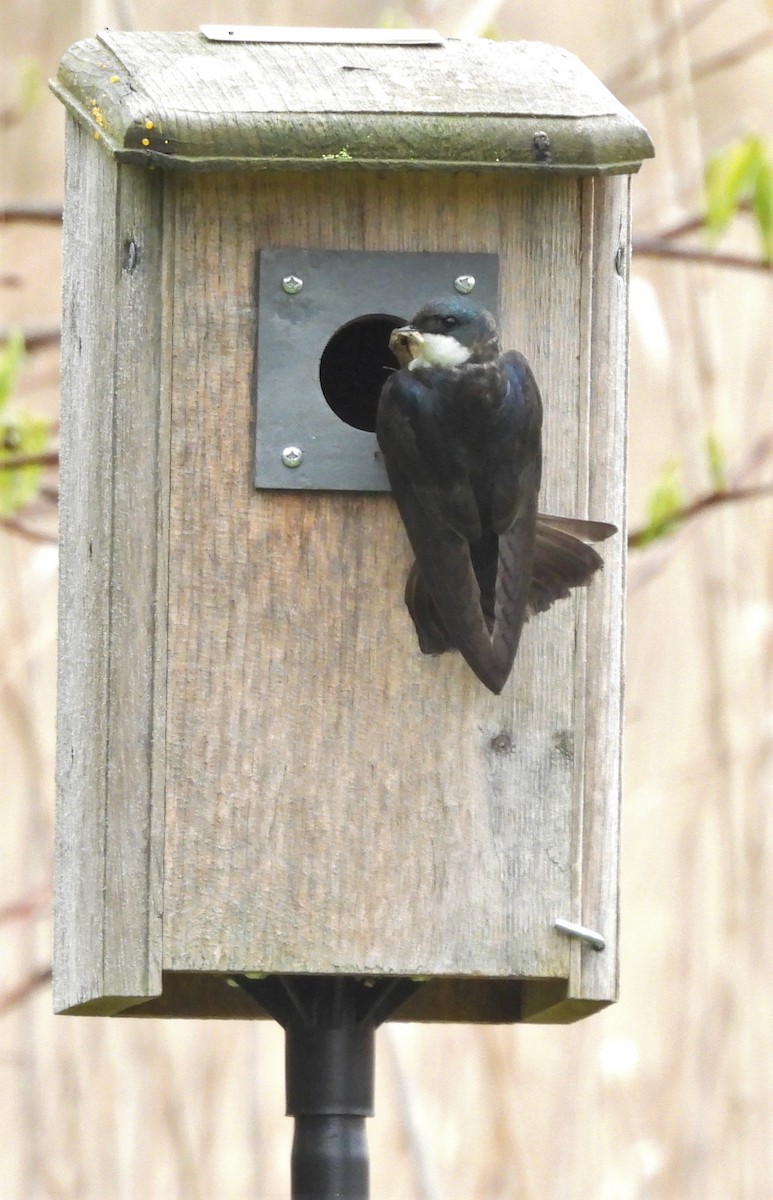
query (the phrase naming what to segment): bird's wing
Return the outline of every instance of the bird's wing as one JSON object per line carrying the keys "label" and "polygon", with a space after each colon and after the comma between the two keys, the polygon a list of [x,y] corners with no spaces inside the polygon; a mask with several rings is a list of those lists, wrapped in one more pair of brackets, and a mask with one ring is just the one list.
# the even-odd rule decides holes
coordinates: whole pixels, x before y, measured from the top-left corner
{"label": "bird's wing", "polygon": [[[507,466],[501,469],[506,483],[494,482],[492,522],[499,539],[494,611],[493,650],[494,665],[503,685],[512,668],[524,623],[527,618],[536,537],[537,501],[541,475],[541,438],[542,404],[536,381],[524,357],[513,352],[501,356],[501,361],[507,383],[505,406],[510,412],[510,445]],[[509,485],[505,471],[510,473]]]}
{"label": "bird's wing", "polygon": [[594,548],[562,529],[546,524],[540,515],[537,520],[535,551],[528,601],[528,615],[546,611],[556,600],[567,598],[571,589],[588,584],[594,573],[603,567],[603,560]]}
{"label": "bird's wing", "polygon": [[581,540],[593,543],[603,541],[618,532],[618,528],[612,523],[564,517],[540,513],[538,518],[541,526],[556,529]]}
{"label": "bird's wing", "polygon": [[421,503],[412,484],[397,466],[385,455],[387,470],[397,506],[427,589],[450,641],[460,652],[479,679],[492,691],[500,692],[504,682],[495,666],[492,645],[481,607],[478,584],[471,562],[468,542]]}
{"label": "bird's wing", "polygon": [[[450,643],[457,648],[480,680],[491,690],[499,692],[504,681],[494,669],[491,641],[481,607],[479,585],[471,562],[467,530],[480,522],[472,491],[462,480],[440,479],[436,473],[442,460],[442,445],[430,460],[417,438],[417,407],[431,402],[425,387],[405,369],[392,375],[383,388],[378,410],[377,435],[397,506],[420,570],[422,586],[430,596]],[[410,576],[406,598],[413,617],[417,618],[411,606]]]}

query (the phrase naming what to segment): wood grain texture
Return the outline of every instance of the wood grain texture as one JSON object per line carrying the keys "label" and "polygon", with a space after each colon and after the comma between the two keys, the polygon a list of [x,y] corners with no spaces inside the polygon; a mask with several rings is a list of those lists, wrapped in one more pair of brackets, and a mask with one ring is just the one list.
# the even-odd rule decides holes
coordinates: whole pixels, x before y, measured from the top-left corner
{"label": "wood grain texture", "polygon": [[[596,271],[603,271],[618,204],[596,205],[591,184],[559,179],[504,181],[467,173],[451,177],[306,175],[154,177],[121,166],[116,176],[85,134],[72,135],[94,188],[113,197],[97,237],[86,208],[74,212],[70,285],[63,544],[58,1007],[106,1012],[162,992],[162,973],[247,971],[417,974],[469,980],[417,1008],[418,1019],[468,1019],[480,979],[480,1019],[511,1018],[570,1020],[612,999],[616,977],[616,817],[619,732],[619,643],[616,569],[527,626],[511,681],[498,699],[481,687],[457,656],[420,656],[401,595],[411,554],[390,496],[254,491],[251,480],[257,261],[262,247],[499,252],[503,344],[524,350],[541,385],[546,409],[544,510],[613,519],[622,502],[619,402],[623,377],[603,366],[609,332],[619,331],[625,289],[596,312]],[[554,919],[579,914],[609,936],[608,960],[586,983],[580,949],[553,929]],[[502,980],[501,1002],[482,979]]]}
{"label": "wood grain texture", "polygon": [[467,249],[500,251],[504,342],[523,349],[533,364],[547,404],[545,506],[573,516],[589,495],[578,361],[581,275],[579,186],[555,179],[513,185],[462,175],[430,181],[407,176],[318,178],[310,176],[169,179],[167,212],[175,212],[175,268],[170,535],[170,602],[164,965],[169,970],[248,970],[568,977],[569,947],[551,926],[572,904],[572,817],[578,761],[572,745],[583,705],[575,685],[575,599],[529,625],[511,682],[500,699],[486,694],[455,655],[432,661],[419,655],[400,596],[410,555],[390,497],[254,493],[250,485],[250,384],[255,342],[254,269],[261,246],[298,245],[330,249]]}
{"label": "wood grain texture", "polygon": [[165,709],[155,669],[157,616],[164,622],[165,565],[158,575],[159,427],[161,181],[134,168],[114,168],[87,134],[68,121],[63,348],[61,534],[58,737],[57,890],[55,1007],[63,1009],[95,1002],[100,1012],[145,996],[160,990],[160,885],[158,840],[163,812],[163,777],[154,776],[154,713]]}
{"label": "wood grain texture", "polygon": [[630,179],[587,180],[582,184],[583,268],[580,333],[580,399],[583,409],[581,420],[586,432],[577,445],[587,451],[587,513],[618,525],[619,534],[604,544],[604,576],[593,585],[592,599],[578,622],[575,678],[583,721],[577,725],[578,764],[572,841],[575,849],[571,919],[599,932],[606,938],[606,949],[600,953],[577,939],[571,943],[569,980],[565,996],[557,995],[553,1004],[525,1013],[525,1019],[536,1022],[567,1022],[617,999],[619,968],[619,875],[626,521],[625,513],[628,334],[628,276],[630,256]]}
{"label": "wood grain texture", "polygon": [[325,170],[357,167],[448,170],[476,166],[495,172],[580,173],[634,171],[654,152],[646,130],[572,53],[540,42],[447,41],[441,46],[334,45],[211,43],[198,33],[105,32],[97,38],[75,44],[64,56],[53,89],[75,118],[98,135],[106,150],[125,161],[192,170],[317,168]]}
{"label": "wood grain texture", "polygon": [[621,772],[623,709],[626,541],[627,524],[625,503],[627,438],[628,334],[628,289],[631,239],[630,178],[590,181],[583,186],[593,193],[593,293],[589,385],[589,446],[593,448],[589,477],[588,507],[616,524],[621,533],[605,546],[604,587],[588,611],[586,646],[587,663],[601,662],[604,671],[588,672],[585,711],[585,803],[583,809],[581,923],[604,933],[608,949],[601,955],[585,945],[581,949],[581,975],[571,978],[570,993],[589,999],[617,998],[619,969],[619,883]]}

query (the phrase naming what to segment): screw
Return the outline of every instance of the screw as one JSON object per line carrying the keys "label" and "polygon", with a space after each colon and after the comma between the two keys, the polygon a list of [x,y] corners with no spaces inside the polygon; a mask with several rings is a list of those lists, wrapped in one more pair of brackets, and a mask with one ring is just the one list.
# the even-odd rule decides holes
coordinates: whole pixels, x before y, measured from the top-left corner
{"label": "screw", "polygon": [[303,460],[303,452],[299,447],[290,445],[284,448],[282,452],[282,461],[285,466],[293,469],[299,467]]}
{"label": "screw", "polygon": [[616,252],[614,262],[616,273],[623,278],[625,274],[626,256],[625,247],[621,245]]}
{"label": "screw", "polygon": [[290,295],[294,295],[301,291],[303,284],[303,280],[294,275],[287,275],[282,280],[282,287],[285,292]]}
{"label": "screw", "polygon": [[552,160],[552,155],[549,136],[543,131],[536,131],[533,136],[532,143],[534,148],[536,161],[542,163],[550,163]]}
{"label": "screw", "polygon": [[454,282],[454,286],[457,291],[462,294],[468,294],[474,289],[476,282],[474,276],[465,274],[457,277]]}
{"label": "screw", "polygon": [[605,938],[599,933],[586,927],[559,918],[554,923],[554,928],[568,936],[577,938],[586,942],[598,951],[604,950],[606,946]]}

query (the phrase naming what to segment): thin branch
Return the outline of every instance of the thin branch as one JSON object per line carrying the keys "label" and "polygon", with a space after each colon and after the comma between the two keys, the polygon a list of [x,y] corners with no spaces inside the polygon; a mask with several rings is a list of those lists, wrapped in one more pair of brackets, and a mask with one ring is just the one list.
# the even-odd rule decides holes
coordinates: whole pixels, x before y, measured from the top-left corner
{"label": "thin branch", "polygon": [[0,518],[0,528],[19,536],[28,541],[39,544],[57,545],[58,539],[55,535],[49,534],[30,528],[15,518],[10,517]]}
{"label": "thin branch", "polygon": [[[694,82],[746,60],[755,54],[773,45],[773,29],[766,28],[756,32],[744,41],[732,47],[690,66],[690,78]],[[683,76],[666,72],[662,72],[653,79],[632,84],[626,92],[626,103],[638,102],[674,89],[683,82]]]}
{"label": "thin branch", "polygon": [[51,981],[52,975],[52,968],[45,968],[31,975],[20,984],[0,995],[0,1015],[19,1005],[37,990]]}
{"label": "thin branch", "polygon": [[634,255],[679,260],[688,263],[757,271],[769,274],[773,269],[773,264],[751,256],[715,252],[697,247],[682,247],[673,245],[670,240],[660,237],[643,237],[634,239],[632,247]]}
{"label": "thin branch", "polygon": [[[680,526],[711,508],[726,504],[773,496],[773,483],[756,486],[719,490],[703,495],[682,508],[675,511],[669,519],[669,526]],[[627,541],[629,549],[635,549],[662,539],[652,538],[650,527],[643,527],[629,533]]]}
{"label": "thin branch", "polygon": [[686,13],[681,12],[671,21],[662,27],[650,41],[639,47],[633,55],[617,68],[606,82],[606,86],[614,93],[625,88],[633,76],[637,75],[651,62],[653,57],[666,48],[676,35],[688,32],[706,19],[726,1],[724,0],[704,0]]}
{"label": "thin branch", "polygon": [[697,214],[682,220],[664,230],[659,234],[650,236],[657,237],[662,240],[673,240],[679,237],[688,235],[700,231],[705,227],[706,219],[705,214]]}
{"label": "thin branch", "polygon": [[[24,349],[27,353],[59,344],[61,339],[61,330],[59,326],[31,329],[23,333]],[[6,328],[0,328],[0,346],[10,340],[10,331]]]}
{"label": "thin branch", "polygon": [[59,462],[59,454],[56,452],[49,452],[45,453],[24,455],[26,454],[17,455],[4,459],[0,459],[0,469],[17,469],[32,466],[39,466],[43,467],[54,466],[58,466]]}
{"label": "thin branch", "polygon": [[712,73],[734,66],[773,44],[773,28],[767,27],[749,36],[746,40],[699,63],[692,70],[693,79],[702,78]]}
{"label": "thin branch", "polygon": [[[656,238],[662,240],[674,240],[680,237],[699,232],[705,228],[707,220],[706,213],[695,213],[670,226],[656,234],[641,236],[645,241],[649,238]],[[750,201],[746,199],[740,199],[736,205],[736,211],[749,213],[752,207]]]}
{"label": "thin branch", "polygon": [[51,895],[51,885],[47,883],[31,891],[27,895],[12,903],[0,908],[0,924],[9,923],[15,921],[28,921],[35,917],[49,902]]}
{"label": "thin branch", "polygon": [[60,224],[62,220],[62,209],[60,205],[40,203],[30,203],[26,204],[18,204],[0,205],[0,223],[39,223]]}

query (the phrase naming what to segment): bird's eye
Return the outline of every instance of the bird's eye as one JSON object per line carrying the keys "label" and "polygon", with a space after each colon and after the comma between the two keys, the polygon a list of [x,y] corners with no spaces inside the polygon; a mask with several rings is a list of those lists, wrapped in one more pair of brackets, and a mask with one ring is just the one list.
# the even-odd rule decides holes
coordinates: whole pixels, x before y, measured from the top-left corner
{"label": "bird's eye", "polygon": [[442,325],[447,329],[451,329],[455,327],[458,323],[457,318],[453,316],[449,315],[442,318]]}

